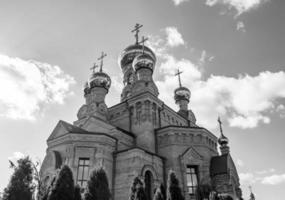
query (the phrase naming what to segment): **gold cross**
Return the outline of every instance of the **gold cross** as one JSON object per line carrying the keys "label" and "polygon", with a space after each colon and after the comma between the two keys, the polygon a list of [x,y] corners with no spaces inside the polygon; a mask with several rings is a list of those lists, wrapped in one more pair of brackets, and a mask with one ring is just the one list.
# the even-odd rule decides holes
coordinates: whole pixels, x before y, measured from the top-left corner
{"label": "gold cross", "polygon": [[101,54],[101,56],[96,60],[100,60],[101,61],[100,66],[100,72],[102,72],[103,62],[104,57],[105,57],[108,55],[102,51]]}
{"label": "gold cross", "polygon": [[139,35],[138,37],[139,29],[144,25],[141,25],[137,23],[136,24],[134,28],[131,32],[135,32],[136,43],[134,44],[138,44]]}
{"label": "gold cross", "polygon": [[184,73],[181,71],[180,72],[178,68],[176,75],[175,73],[175,76],[178,76],[179,86],[180,87],[182,87],[180,74]]}
{"label": "gold cross", "polygon": [[93,75],[95,73],[95,69],[99,66],[95,63],[92,65],[94,66],[89,69],[92,70]]}
{"label": "gold cross", "polygon": [[146,39],[143,35],[142,38],[142,40],[137,44],[142,44],[143,48],[143,55],[144,53],[145,46],[144,43],[148,40],[147,36]]}
{"label": "gold cross", "polygon": [[221,134],[223,135],[222,124],[222,122],[219,115],[217,122],[218,121],[220,129]]}

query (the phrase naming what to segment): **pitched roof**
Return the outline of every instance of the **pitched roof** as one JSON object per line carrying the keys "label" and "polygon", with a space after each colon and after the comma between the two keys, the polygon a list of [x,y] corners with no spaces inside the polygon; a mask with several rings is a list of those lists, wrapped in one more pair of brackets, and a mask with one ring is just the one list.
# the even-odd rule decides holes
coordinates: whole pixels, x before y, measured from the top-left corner
{"label": "pitched roof", "polygon": [[[64,135],[69,134],[81,134],[98,135],[103,135],[111,138],[117,140],[116,138],[112,136],[105,133],[93,132],[88,131],[81,128],[68,123],[64,121],[60,120],[52,132],[52,133],[48,139],[47,141],[51,140]],[[63,131],[63,133],[59,135],[56,134],[56,133],[58,129],[62,129]]]}
{"label": "pitched roof", "polygon": [[228,154],[226,154],[224,155],[212,157],[210,164],[210,176],[214,176],[220,174],[227,174],[228,172],[229,167],[228,164]]}

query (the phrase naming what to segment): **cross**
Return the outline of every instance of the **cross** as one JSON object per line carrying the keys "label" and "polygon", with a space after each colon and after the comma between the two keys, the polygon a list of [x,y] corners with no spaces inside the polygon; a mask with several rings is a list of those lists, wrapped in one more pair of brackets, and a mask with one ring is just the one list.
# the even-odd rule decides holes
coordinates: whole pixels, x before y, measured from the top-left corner
{"label": "cross", "polygon": [[104,57],[105,57],[108,55],[102,51],[101,54],[101,56],[97,59],[101,61],[100,66],[100,72],[102,72],[103,62]]}
{"label": "cross", "polygon": [[179,87],[182,87],[180,74],[184,73],[181,71],[180,72],[178,68],[176,75],[175,73],[175,76],[178,76],[179,83]]}
{"label": "cross", "polygon": [[144,25],[141,25],[137,23],[136,22],[135,28],[130,32],[135,32],[136,44],[138,44],[138,42],[139,36],[138,38],[139,29]]}
{"label": "cross", "polygon": [[217,121],[218,121],[220,129],[221,134],[223,134],[222,126],[222,122],[220,118],[220,116],[219,116]]}
{"label": "cross", "polygon": [[99,66],[95,63],[92,65],[94,66],[89,69],[92,70],[93,74],[95,73],[95,69]]}
{"label": "cross", "polygon": [[145,44],[144,46],[145,42],[149,39],[146,37],[146,39],[143,35],[142,38],[142,40],[137,44],[142,44],[143,48],[143,53],[144,55]]}

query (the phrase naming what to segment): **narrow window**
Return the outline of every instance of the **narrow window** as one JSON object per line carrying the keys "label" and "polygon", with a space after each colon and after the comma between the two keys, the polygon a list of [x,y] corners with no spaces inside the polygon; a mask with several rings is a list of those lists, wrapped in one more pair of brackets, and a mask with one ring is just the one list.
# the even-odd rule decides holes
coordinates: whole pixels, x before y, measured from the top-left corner
{"label": "narrow window", "polygon": [[84,187],[86,186],[89,174],[89,158],[79,158],[77,173],[77,184],[81,186],[82,188],[86,188]]}
{"label": "narrow window", "polygon": [[198,179],[197,166],[187,166],[186,175],[187,180],[187,184],[188,192],[191,197],[193,197],[197,198]]}

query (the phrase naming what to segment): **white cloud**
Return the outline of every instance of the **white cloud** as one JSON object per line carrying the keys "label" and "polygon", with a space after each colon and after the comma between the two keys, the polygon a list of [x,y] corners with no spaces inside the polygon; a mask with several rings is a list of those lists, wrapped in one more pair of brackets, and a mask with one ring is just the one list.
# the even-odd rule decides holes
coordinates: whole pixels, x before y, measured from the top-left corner
{"label": "white cloud", "polygon": [[238,21],[236,26],[236,30],[239,31],[243,32],[244,34],[246,32],[244,23],[242,21]]}
{"label": "white cloud", "polygon": [[247,12],[251,10],[256,8],[261,5],[261,4],[266,2],[270,0],[206,0],[206,5],[211,6],[217,5],[218,4],[225,5],[230,9],[234,8],[237,12],[237,15],[239,15],[245,12]]}
{"label": "white cloud", "polygon": [[256,182],[258,178],[255,177],[254,174],[250,173],[240,173],[239,176],[241,184],[242,185],[250,185]]}
{"label": "white cloud", "polygon": [[155,51],[158,50],[158,54],[162,63],[158,63],[159,79],[157,83],[160,93],[160,98],[173,108],[178,108],[174,105],[173,92],[178,86],[177,77],[173,76],[178,68],[185,73],[182,74],[182,84],[190,89],[192,94],[190,101],[189,107],[196,113],[197,123],[211,129],[217,127],[216,119],[219,114],[228,120],[229,125],[233,127],[245,128],[253,128],[262,123],[268,124],[270,121],[269,113],[276,109],[278,105],[278,101],[285,98],[285,71],[275,72],[265,71],[260,73],[255,76],[246,75],[240,75],[237,77],[232,77],[213,75],[207,78],[203,77],[203,61],[208,58],[206,51],[202,51],[200,58],[196,63],[186,58],[177,59],[167,51],[172,47],[167,45],[166,39],[157,36],[152,38],[149,44]]}
{"label": "white cloud", "polygon": [[182,37],[181,33],[178,31],[176,27],[166,27],[165,30],[167,38],[167,45],[169,45],[171,47],[175,47],[180,45],[184,45],[185,43],[185,42]]}
{"label": "white cloud", "polygon": [[243,167],[244,166],[244,162],[242,160],[238,159],[237,158],[237,162],[236,162],[239,167]]}
{"label": "white cloud", "polygon": [[190,0],[173,0],[174,4],[177,6],[184,2],[188,2]]}
{"label": "white cloud", "polygon": [[272,185],[276,185],[280,184],[285,183],[285,174],[279,174],[281,175],[275,174],[274,175],[268,176],[263,178],[261,182],[263,183],[261,184]]}
{"label": "white cloud", "polygon": [[53,66],[49,64],[30,60],[25,60],[18,58],[14,58],[0,54],[0,116],[15,119],[21,119],[34,120],[37,114],[41,109],[43,104],[56,103],[62,104],[64,102],[64,98],[69,94],[70,86],[75,82],[73,78],[65,73],[57,66]]}
{"label": "white cloud", "polygon": [[14,152],[12,156],[10,157],[8,157],[8,159],[14,162],[20,159],[26,157],[24,156],[26,155],[21,152]]}
{"label": "white cloud", "polygon": [[265,170],[257,171],[254,173],[261,175],[275,172],[276,170],[273,168],[272,168]]}

